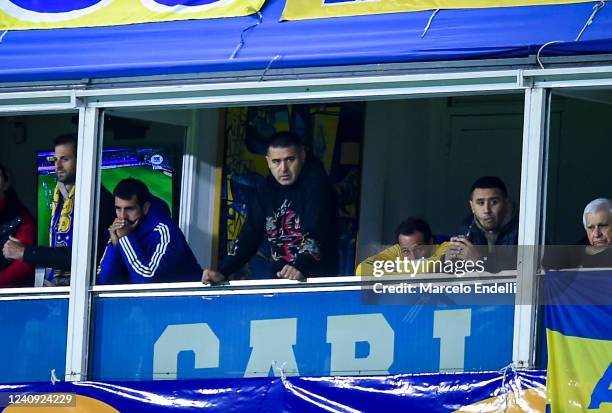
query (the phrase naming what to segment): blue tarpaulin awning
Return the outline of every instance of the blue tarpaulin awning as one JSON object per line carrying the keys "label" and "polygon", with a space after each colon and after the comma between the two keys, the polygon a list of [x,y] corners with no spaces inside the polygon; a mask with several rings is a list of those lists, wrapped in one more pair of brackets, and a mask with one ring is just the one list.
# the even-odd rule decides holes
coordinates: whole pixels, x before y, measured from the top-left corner
{"label": "blue tarpaulin awning", "polygon": [[[577,43],[576,38],[593,12],[593,6],[600,2],[544,6],[530,6],[478,9],[442,10],[435,16],[425,36],[421,36],[432,14],[431,11],[279,22],[285,0],[270,0],[263,6],[261,23],[247,30],[259,21],[257,14],[243,17],[141,24],[109,27],[12,31],[5,32],[0,45],[0,82],[58,80],[200,73],[288,68],[302,68],[345,65],[523,57],[535,54],[544,43],[558,41],[544,49],[541,55],[586,55],[612,52],[612,7],[603,7]],[[240,48],[241,34],[244,42]]]}

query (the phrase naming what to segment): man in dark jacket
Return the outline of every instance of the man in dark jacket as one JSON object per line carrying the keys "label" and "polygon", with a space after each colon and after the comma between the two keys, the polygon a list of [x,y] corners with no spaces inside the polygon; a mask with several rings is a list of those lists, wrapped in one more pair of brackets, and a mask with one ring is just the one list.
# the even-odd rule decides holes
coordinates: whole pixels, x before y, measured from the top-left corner
{"label": "man in dark jacket", "polygon": [[152,196],[144,183],[136,179],[129,178],[120,181],[114,189],[116,218],[112,225],[108,228],[110,239],[100,265],[98,284],[154,283],[186,281],[196,281],[200,278],[201,268],[186,241],[181,231],[171,219],[168,207],[163,201]]}
{"label": "man in dark jacket", "polygon": [[278,278],[298,280],[313,276],[330,276],[337,275],[338,268],[337,233],[337,212],[334,190],[320,161],[312,157],[308,157],[299,137],[291,132],[280,132],[273,136],[268,146],[266,160],[271,173],[257,189],[255,198],[249,203],[247,219],[231,251],[220,263],[217,270],[205,269],[201,281],[206,284],[213,284],[223,282],[244,265],[257,251],[265,236],[269,245],[269,257],[274,271]]}
{"label": "man in dark jacket", "polygon": [[485,260],[485,270],[492,272],[516,268],[516,246],[518,242],[518,216],[515,212],[505,184],[498,177],[486,176],[476,180],[472,186],[471,195],[469,202],[472,213],[465,222],[459,236],[452,237],[449,249],[446,256],[447,259],[472,261]]}

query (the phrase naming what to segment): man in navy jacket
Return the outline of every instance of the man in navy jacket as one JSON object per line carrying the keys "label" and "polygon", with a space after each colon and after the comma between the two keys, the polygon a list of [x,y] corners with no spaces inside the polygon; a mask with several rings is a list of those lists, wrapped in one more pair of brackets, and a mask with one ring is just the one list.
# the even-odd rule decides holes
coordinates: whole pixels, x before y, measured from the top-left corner
{"label": "man in navy jacket", "polygon": [[446,259],[470,261],[484,260],[486,272],[494,272],[515,269],[517,261],[518,227],[518,214],[515,212],[505,184],[500,178],[492,176],[485,176],[476,180],[472,186],[469,203],[472,213],[465,221],[459,236],[451,237],[450,246],[446,255]]}
{"label": "man in navy jacket", "polygon": [[136,179],[128,178],[118,183],[114,190],[116,219],[109,228],[110,239],[100,265],[98,284],[157,283],[199,280],[202,271],[182,232],[171,219],[167,205],[161,200],[152,196],[144,183]]}

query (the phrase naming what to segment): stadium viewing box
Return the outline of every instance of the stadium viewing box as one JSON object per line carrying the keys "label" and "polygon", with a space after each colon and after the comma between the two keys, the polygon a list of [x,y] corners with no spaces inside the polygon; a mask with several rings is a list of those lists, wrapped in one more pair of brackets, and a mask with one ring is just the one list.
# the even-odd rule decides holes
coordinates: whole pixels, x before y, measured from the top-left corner
{"label": "stadium viewing box", "polygon": [[[42,287],[48,264],[27,268],[18,282],[2,273],[14,260],[0,259],[0,410],[27,407],[74,407],[80,411],[178,411],[204,407],[213,411],[416,411],[437,412],[504,411],[601,412],[610,410],[612,370],[612,265],[601,265],[612,243],[609,221],[584,208],[596,198],[611,198],[610,171],[612,100],[612,8],[606,1],[536,0],[487,1],[227,0],[2,0],[0,4],[0,162],[8,171],[0,183],[0,225],[15,218],[18,204],[3,199],[16,195],[35,220],[29,231],[40,247],[48,246],[51,206],[57,179],[53,138],[73,132],[78,137],[74,203],[67,203],[61,223],[69,230],[57,240],[71,244],[70,286]],[[270,171],[265,156],[272,134],[286,130],[297,134],[312,156],[319,159],[336,193],[339,272],[302,281],[278,280],[267,243],[227,283],[209,286],[199,282],[126,285],[97,285],[101,252],[99,193],[127,177],[137,177],[166,203],[200,266],[213,269],[233,250],[258,190]],[[399,253],[397,225],[409,216],[425,218],[433,230],[418,246],[435,255],[454,242],[452,262],[466,262],[456,255],[478,256],[487,270],[479,273],[355,276],[357,264],[391,246]],[[503,192],[486,206],[472,197],[476,178],[493,176],[503,181],[507,188],[475,188]],[[503,268],[488,268],[495,244],[518,245]],[[553,245],[575,248],[559,257],[567,266],[547,266]],[[3,234],[4,254],[20,254],[12,233]],[[478,248],[470,248],[475,231],[483,237]],[[482,207],[491,209],[482,220],[477,215]],[[304,223],[298,216],[289,231]]]}

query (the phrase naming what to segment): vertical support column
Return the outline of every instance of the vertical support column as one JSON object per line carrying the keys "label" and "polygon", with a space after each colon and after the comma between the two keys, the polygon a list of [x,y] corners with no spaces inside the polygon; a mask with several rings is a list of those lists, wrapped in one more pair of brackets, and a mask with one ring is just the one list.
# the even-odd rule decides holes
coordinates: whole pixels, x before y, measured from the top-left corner
{"label": "vertical support column", "polygon": [[387,145],[380,142],[381,136],[387,138],[390,134],[388,127],[389,111],[393,109],[394,101],[371,101],[366,103],[365,124],[364,128],[363,153],[368,155],[363,156],[361,178],[361,203],[359,209],[359,233],[357,239],[356,263],[380,250],[380,244],[383,240],[384,211],[385,199],[385,152]]}
{"label": "vertical support column", "polygon": [[79,381],[87,379],[87,365],[89,334],[90,310],[90,298],[89,289],[91,276],[95,271],[95,264],[92,259],[95,254],[98,204],[99,180],[98,161],[100,157],[101,149],[99,134],[101,129],[100,112],[94,108],[80,107],[79,112],[79,120],[75,203],[71,271],[71,285],[68,318],[67,347],[65,377],[66,381]]}
{"label": "vertical support column", "polygon": [[547,90],[539,88],[530,88],[525,91],[525,112],[522,157],[518,253],[517,266],[517,289],[515,307],[513,349],[513,362],[518,366],[524,368],[534,367],[535,357],[537,300],[537,292],[538,246],[540,242],[540,227],[542,216],[542,206],[543,199],[546,195],[542,190],[542,180],[544,165],[544,154],[547,112],[546,108]]}
{"label": "vertical support column", "polygon": [[197,135],[198,131],[197,118],[197,110],[191,110],[191,122],[188,128],[185,144],[185,149],[182,158],[182,165],[180,199],[179,226],[185,237],[188,241],[191,233],[190,222],[192,221],[194,197],[197,183],[197,166],[198,158]]}
{"label": "vertical support column", "polygon": [[218,150],[220,143],[220,132],[222,128],[219,109],[192,110],[192,119],[185,147],[185,153],[183,157],[183,170],[181,188],[181,204],[179,218],[180,225],[199,263],[205,268],[210,268],[212,264],[213,248],[216,222],[215,217],[216,203],[220,196],[216,190],[218,179],[221,173],[221,167],[217,165],[218,159]]}

